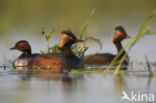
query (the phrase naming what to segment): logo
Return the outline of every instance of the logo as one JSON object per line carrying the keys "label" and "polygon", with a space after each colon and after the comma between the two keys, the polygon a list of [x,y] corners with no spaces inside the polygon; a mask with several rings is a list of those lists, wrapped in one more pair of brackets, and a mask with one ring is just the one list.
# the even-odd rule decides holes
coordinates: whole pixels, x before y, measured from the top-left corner
{"label": "logo", "polygon": [[122,91],[123,97],[122,95],[121,101],[127,100],[128,101],[136,101],[140,102],[145,101],[151,101],[149,102],[154,101],[155,97],[154,99],[154,94],[148,94],[139,92],[135,93],[132,91],[131,92],[129,95],[124,91]]}

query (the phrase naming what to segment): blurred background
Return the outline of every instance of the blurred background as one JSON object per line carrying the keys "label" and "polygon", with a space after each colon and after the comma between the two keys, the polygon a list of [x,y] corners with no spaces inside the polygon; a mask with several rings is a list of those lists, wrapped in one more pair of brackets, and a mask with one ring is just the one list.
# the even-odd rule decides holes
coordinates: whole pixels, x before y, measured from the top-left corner
{"label": "blurred background", "polygon": [[[100,51],[97,45],[92,42],[87,43],[90,47],[86,54],[98,52],[106,52],[110,52],[115,54],[117,52],[115,46],[110,41],[112,36],[114,32],[114,28],[119,25],[124,26],[126,30],[129,35],[135,35],[138,31],[141,25],[145,20],[152,12],[156,7],[156,0],[0,0],[0,24],[1,22],[0,29],[0,55],[1,53],[0,61],[0,65],[5,64],[9,64],[8,60],[13,60],[18,57],[20,52],[16,51],[10,51],[9,48],[13,46],[18,40],[28,40],[32,47],[32,52],[40,52],[41,49],[45,51],[46,45],[45,39],[41,36],[41,32],[44,27],[47,32],[53,29],[51,28],[56,28],[56,34],[51,40],[51,46],[58,43],[60,34],[62,30],[71,29],[73,33],[78,34],[83,26],[89,15],[90,11],[94,8],[96,8],[96,11],[85,33],[86,36],[92,36],[101,40],[103,44],[103,49]],[[156,61],[156,54],[155,56],[156,50],[156,35],[151,35],[143,38],[132,50],[129,54],[132,61],[134,57],[140,59],[138,60],[144,61],[144,57],[146,54],[151,62]],[[150,24],[152,31],[156,31],[156,16]],[[124,44],[127,40],[122,43]]]}

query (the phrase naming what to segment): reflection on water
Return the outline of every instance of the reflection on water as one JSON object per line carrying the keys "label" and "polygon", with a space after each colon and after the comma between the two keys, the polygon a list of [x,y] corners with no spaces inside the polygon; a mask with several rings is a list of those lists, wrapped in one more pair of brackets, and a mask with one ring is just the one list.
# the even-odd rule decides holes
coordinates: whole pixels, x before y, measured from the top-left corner
{"label": "reflection on water", "polygon": [[134,92],[151,93],[156,94],[156,90],[155,86],[156,82],[156,77],[154,76],[148,76],[148,73],[143,73],[138,74],[138,75],[127,72],[123,74],[114,76],[116,75],[108,74],[107,75],[101,74],[85,74],[87,73],[79,74],[31,74],[23,72],[12,72],[4,71],[0,73],[0,83],[1,81],[0,90],[0,99],[2,103],[41,103],[45,102],[64,103],[102,103],[106,102],[113,103],[119,103],[121,102],[122,92],[123,90],[127,92],[129,95],[133,90]]}

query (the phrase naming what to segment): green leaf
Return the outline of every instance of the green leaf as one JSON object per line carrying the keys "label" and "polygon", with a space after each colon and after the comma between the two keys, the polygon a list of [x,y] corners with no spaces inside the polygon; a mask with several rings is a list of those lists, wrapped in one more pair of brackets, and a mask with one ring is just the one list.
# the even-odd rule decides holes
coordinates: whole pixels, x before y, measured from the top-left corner
{"label": "green leaf", "polygon": [[42,55],[46,54],[44,51],[40,50],[40,51]]}
{"label": "green leaf", "polygon": [[47,37],[47,39],[50,39],[53,34],[55,33],[55,29],[52,29],[52,30]]}
{"label": "green leaf", "polygon": [[[83,26],[79,34],[78,38],[81,39],[82,39],[84,32],[88,26],[96,10],[95,8],[93,9],[92,9],[89,16],[87,20]],[[78,48],[80,43],[77,43],[75,49]],[[74,51],[75,51],[75,50],[74,49]]]}
{"label": "green leaf", "polygon": [[[146,27],[150,24],[149,23],[152,19],[156,13],[156,12],[154,13],[152,13],[145,21],[141,26],[141,27],[138,33],[137,34],[137,35],[133,41],[132,42],[127,51],[128,54],[129,52],[136,43],[140,41],[139,40],[149,33],[151,29]],[[115,71],[114,70],[114,74],[118,74],[119,71],[122,64],[126,58],[126,54],[125,54],[120,61]],[[112,61],[111,65],[110,65],[111,67],[114,63],[113,62],[115,61]]]}

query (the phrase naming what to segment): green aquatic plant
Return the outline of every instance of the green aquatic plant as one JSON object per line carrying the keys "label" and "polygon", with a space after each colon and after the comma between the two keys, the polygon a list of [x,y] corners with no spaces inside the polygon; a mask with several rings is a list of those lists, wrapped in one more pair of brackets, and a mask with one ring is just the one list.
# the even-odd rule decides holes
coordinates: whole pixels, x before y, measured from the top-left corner
{"label": "green aquatic plant", "polygon": [[[74,49],[75,51],[74,50],[75,54],[77,54],[83,61],[84,59],[85,53],[89,48],[90,47],[86,46],[86,43],[90,40],[97,44],[99,47],[101,51],[102,47],[102,42],[98,39],[91,37],[84,37],[84,42],[76,48]],[[86,61],[85,61],[86,63],[89,59]],[[96,52],[95,55],[97,54]]]}
{"label": "green aquatic plant", "polygon": [[135,58],[136,63],[139,64],[140,67],[144,68],[144,70],[148,70],[147,69],[143,62],[142,62],[137,58]]}
{"label": "green aquatic plant", "polygon": [[133,65],[133,61],[131,62],[130,63],[130,70],[133,71],[134,71]]}
{"label": "green aquatic plant", "polygon": [[[79,34],[78,38],[81,39],[83,38],[84,31],[85,31],[91,21],[94,14],[95,14],[96,8],[92,9],[87,20],[83,26]],[[78,42],[77,47],[79,44]]]}
{"label": "green aquatic plant", "polygon": [[15,66],[13,61],[11,59],[9,62],[13,68],[14,69],[16,69],[16,66]]}
{"label": "green aquatic plant", "polygon": [[84,42],[80,44],[80,43],[75,44],[73,47],[72,47],[75,54],[81,58],[79,59],[82,59],[83,61],[85,54],[85,53],[88,49],[90,47],[86,46],[86,42],[90,40],[91,40],[97,44],[98,44],[98,45],[101,51],[102,47],[102,43],[99,39],[92,37],[85,36],[87,37],[85,37],[84,33],[92,19],[92,18],[95,13],[96,9],[94,9],[96,8],[92,9],[87,20],[84,24],[78,36],[78,39],[84,39]]}
{"label": "green aquatic plant", "polygon": [[53,45],[55,46],[50,47],[51,54],[52,53],[56,53],[60,52],[60,49],[58,44]]}
{"label": "green aquatic plant", "polygon": [[139,59],[135,58],[133,59],[137,62],[135,63],[138,63],[140,67],[144,68],[145,71],[149,72],[149,76],[153,76],[155,72],[156,71],[152,71],[152,65],[153,67],[152,62],[151,64],[147,56],[145,56],[145,63],[141,62]]}
{"label": "green aquatic plant", "polygon": [[78,36],[78,39],[85,39],[83,43],[80,44],[80,43],[75,44],[72,48],[73,48],[74,53],[78,54],[76,55],[78,56],[83,60],[85,53],[88,49],[88,47],[86,47],[85,43],[88,39],[86,38],[88,37],[84,38],[84,33],[86,29],[91,21],[96,9],[94,7],[93,11],[92,9],[87,20],[84,24]]}
{"label": "green aquatic plant", "polygon": [[55,32],[55,29],[52,29],[51,32],[47,33],[49,32],[45,32],[44,28],[42,31],[42,36],[45,38],[47,46],[46,52],[45,52],[41,50],[42,55],[43,54],[47,54],[52,52],[54,48],[55,50],[56,48],[56,46],[53,47],[53,49],[50,48],[49,43],[50,39]]}
{"label": "green aquatic plant", "polygon": [[[122,54],[124,49],[127,48],[128,48],[127,51],[127,53],[129,53],[133,47],[134,45],[135,47],[135,44],[139,42],[145,35],[153,34],[156,32],[151,32],[151,30],[148,26],[150,22],[155,15],[156,14],[156,10],[154,10],[154,11],[144,22],[141,26],[138,33],[137,34],[137,35],[129,40],[124,47],[118,54],[106,69],[105,73],[108,72],[106,71],[110,69],[109,68],[113,66],[116,62],[118,57]],[[119,63],[116,69],[115,68],[114,74],[118,74],[123,62],[126,60],[127,54],[125,54],[121,59],[120,61],[119,59]]]}
{"label": "green aquatic plant", "polygon": [[[72,47],[73,52],[82,60],[84,59],[85,54],[89,47],[86,46],[86,42],[90,40],[91,40],[99,45],[100,49],[102,49],[102,42],[98,39],[91,37],[86,36],[86,38],[84,34],[84,33],[89,24],[90,23],[93,16],[95,12],[95,8],[92,10],[91,11],[87,20],[84,24],[78,36],[78,39],[84,39],[84,42],[82,43],[77,43],[74,45]],[[53,30],[49,33],[47,32],[45,32],[45,30],[42,31],[42,35],[46,40],[47,47],[46,52],[45,52],[41,50],[42,55],[43,54],[52,53],[56,53],[60,52],[59,46],[57,44],[51,47],[49,45],[50,38],[51,38],[55,31],[55,29],[51,29]],[[70,29],[69,30],[70,32]]]}
{"label": "green aquatic plant", "polygon": [[[117,65],[118,62],[118,64],[122,62],[118,61],[118,59],[122,53],[123,53],[125,48],[129,46],[132,41],[134,37],[131,37],[125,45],[119,52],[116,56],[108,66],[104,72],[107,73],[109,70],[113,65]],[[127,55],[126,53],[124,56],[124,61],[126,59]],[[118,65],[116,69],[120,69],[121,65],[119,67]]]}
{"label": "green aquatic plant", "polygon": [[146,63],[146,67],[148,70],[150,76],[152,76],[153,75],[151,66],[147,56],[145,56]]}

